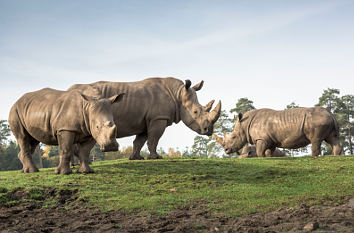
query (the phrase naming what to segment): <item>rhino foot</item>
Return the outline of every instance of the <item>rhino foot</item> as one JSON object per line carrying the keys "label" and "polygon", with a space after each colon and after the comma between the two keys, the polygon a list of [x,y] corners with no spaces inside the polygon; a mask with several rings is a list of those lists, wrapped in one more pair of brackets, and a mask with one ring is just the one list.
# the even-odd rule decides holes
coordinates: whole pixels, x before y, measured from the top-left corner
{"label": "rhino foot", "polygon": [[88,168],[86,167],[80,167],[77,171],[77,173],[87,174],[90,173],[94,173],[94,170],[89,167]]}
{"label": "rhino foot", "polygon": [[66,168],[58,167],[55,169],[55,174],[65,174],[63,175],[71,174],[72,172],[70,168]]}
{"label": "rhino foot", "polygon": [[129,158],[129,160],[144,160],[144,157],[140,155],[131,155]]}
{"label": "rhino foot", "polygon": [[159,155],[150,155],[146,158],[149,159],[162,159],[163,157]]}
{"label": "rhino foot", "polygon": [[30,173],[39,172],[38,168],[34,167],[25,167],[20,171],[23,173]]}

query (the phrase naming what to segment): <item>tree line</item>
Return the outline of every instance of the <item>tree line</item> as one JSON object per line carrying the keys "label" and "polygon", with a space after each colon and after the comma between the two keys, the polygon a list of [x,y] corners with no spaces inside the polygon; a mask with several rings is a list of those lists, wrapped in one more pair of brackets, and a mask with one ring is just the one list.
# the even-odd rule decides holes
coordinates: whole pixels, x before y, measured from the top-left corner
{"label": "tree line", "polygon": [[[326,108],[334,114],[338,121],[340,129],[340,141],[345,154],[349,154],[353,155],[353,140],[352,135],[354,135],[353,118],[354,120],[354,95],[340,95],[340,89],[327,88],[319,98],[318,103],[314,106],[321,106]],[[199,135],[194,138],[194,142],[191,148],[187,147],[183,149],[175,148],[169,148],[167,152],[160,148],[157,152],[163,156],[193,158],[231,157],[223,153],[223,149],[216,141],[213,137],[201,136]],[[0,171],[11,170],[20,170],[22,166],[17,156],[19,149],[17,142],[10,139],[11,130],[5,120],[0,120]],[[222,110],[219,118],[214,127],[214,133],[221,135],[225,132],[230,132],[233,130],[234,120],[231,116],[240,113],[245,113],[255,108],[253,101],[245,97],[238,99],[234,107],[228,111]],[[59,151],[57,146],[51,146],[40,144],[33,156],[37,167],[56,167],[59,163]],[[90,154],[91,161],[96,161],[109,160],[129,157],[133,150],[131,146],[121,148],[115,152],[101,152],[98,145],[96,143]],[[308,147],[295,150],[284,150],[287,155],[298,154],[296,153],[308,154]],[[332,153],[331,148],[327,143],[323,143],[322,148],[322,154],[327,155]],[[295,102],[292,102],[283,108],[285,109],[300,107]],[[149,152],[143,149],[140,154],[146,158]],[[236,154],[231,156],[237,156]]]}

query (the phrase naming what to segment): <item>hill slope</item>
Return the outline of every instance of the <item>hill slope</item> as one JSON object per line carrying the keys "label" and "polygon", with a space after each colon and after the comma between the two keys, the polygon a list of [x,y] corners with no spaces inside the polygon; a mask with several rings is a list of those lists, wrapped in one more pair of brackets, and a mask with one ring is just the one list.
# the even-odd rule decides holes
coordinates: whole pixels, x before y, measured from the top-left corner
{"label": "hill slope", "polygon": [[[87,205],[99,207],[105,210],[119,210],[131,212],[148,213],[152,212],[162,214],[181,206],[190,205],[194,203],[202,203],[208,207],[212,213],[228,216],[235,216],[248,213],[269,211],[284,207],[291,207],[301,203],[311,205],[327,202],[340,202],[345,197],[354,196],[354,156],[344,156],[336,157],[329,156],[316,158],[309,157],[299,158],[275,158],[231,159],[167,159],[155,161],[133,161],[125,160],[107,161],[95,163],[92,166],[96,173],[85,175],[75,173],[67,176],[54,175],[53,169],[41,169],[40,173],[28,174],[23,174],[18,171],[0,172],[0,204],[9,205],[25,201],[41,202],[46,206],[55,205],[59,199],[47,196],[48,190],[69,190],[68,196],[75,196],[75,200],[84,200]],[[21,190],[29,195],[24,200],[16,200],[8,195],[14,190]]]}

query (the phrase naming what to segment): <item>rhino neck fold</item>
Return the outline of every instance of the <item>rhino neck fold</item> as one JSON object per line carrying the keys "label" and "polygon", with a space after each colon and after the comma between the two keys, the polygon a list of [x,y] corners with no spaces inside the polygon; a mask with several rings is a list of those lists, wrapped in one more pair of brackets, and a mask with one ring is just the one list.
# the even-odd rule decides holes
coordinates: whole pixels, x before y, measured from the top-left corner
{"label": "rhino neck fold", "polygon": [[174,89],[167,86],[166,88],[168,92],[169,95],[173,101],[175,105],[175,116],[173,121],[174,123],[178,123],[181,119],[180,114],[180,102],[181,104],[180,95],[181,91],[184,86],[184,85],[181,86],[177,88],[179,89],[175,90]]}
{"label": "rhino neck fold", "polygon": [[249,115],[250,119],[245,122],[244,123],[244,127],[241,127],[241,129],[246,136],[247,143],[254,144],[254,143],[250,134],[250,131],[251,125],[253,122],[253,120],[255,116],[255,114],[254,114],[250,116]]}
{"label": "rhino neck fold", "polygon": [[87,135],[92,135],[91,132],[90,118],[91,119],[89,108],[89,104],[84,102],[83,103],[83,108],[82,106],[83,111],[83,115],[85,127],[85,131],[83,128],[83,132],[87,133]]}

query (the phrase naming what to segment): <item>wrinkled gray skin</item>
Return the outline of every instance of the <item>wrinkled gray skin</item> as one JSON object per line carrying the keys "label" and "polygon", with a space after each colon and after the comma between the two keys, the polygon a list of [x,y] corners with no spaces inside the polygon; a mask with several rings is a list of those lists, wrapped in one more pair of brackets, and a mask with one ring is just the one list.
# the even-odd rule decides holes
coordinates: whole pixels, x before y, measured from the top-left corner
{"label": "wrinkled gray skin", "polygon": [[[25,94],[15,103],[11,109],[8,122],[15,137],[20,147],[20,151],[18,156],[23,166],[22,172],[26,173],[38,171],[32,160],[32,155],[37,145],[41,142],[50,145],[59,145],[60,153],[60,165],[56,168],[55,173],[59,174],[69,174],[71,171],[69,163],[73,153],[74,146],[75,142],[80,149],[88,145],[94,145],[95,139],[99,145],[102,151],[114,151],[118,150],[118,144],[115,138],[117,130],[113,120],[112,106],[116,106],[112,103],[119,101],[122,97],[122,94],[113,96],[108,99],[104,98],[98,99],[83,95],[77,91],[62,91],[46,88],[41,90]],[[81,166],[77,172],[88,173],[93,171],[88,164],[88,158],[87,153],[80,153],[79,158]]]}
{"label": "wrinkled gray skin", "polygon": [[[214,101],[212,100],[205,106],[200,105],[197,98],[196,92],[202,88],[204,81],[191,87],[191,82],[187,79],[185,84],[180,80],[173,78],[151,78],[136,82],[107,82],[103,81],[90,84],[76,84],[69,88],[69,90],[77,89],[85,94],[94,95],[89,87],[90,85],[101,91],[100,95],[109,96],[124,92],[127,98],[124,98],[120,104],[113,107],[114,117],[114,121],[119,129],[117,136],[118,138],[136,135],[133,145],[133,152],[130,158],[131,160],[144,159],[140,154],[141,149],[146,141],[150,152],[148,159],[155,159],[162,158],[156,151],[157,146],[160,138],[164,132],[165,128],[169,126],[173,123],[177,123],[182,120],[187,126],[199,134],[206,135],[212,135],[214,122],[216,122],[220,114],[221,106],[221,102],[210,112]],[[89,152],[92,146],[85,149]]]}
{"label": "wrinkled gray skin", "polygon": [[[256,148],[256,146],[252,145],[248,146],[244,146],[241,153],[237,158],[248,158],[257,157]],[[272,152],[270,149],[267,149],[265,152],[265,156],[268,157],[284,157],[285,155],[282,151],[277,148]]]}
{"label": "wrinkled gray skin", "polygon": [[276,147],[292,149],[296,149],[312,144],[312,156],[316,156],[320,155],[320,149],[323,139],[332,146],[334,155],[339,155],[342,150],[339,144],[339,132],[338,123],[334,116],[327,109],[320,107],[312,108],[297,108],[279,111],[268,109],[251,110],[243,115],[239,113],[233,132],[229,134],[225,134],[224,138],[214,135],[219,143],[222,145],[228,155],[229,154],[237,151],[247,143],[256,145],[256,152],[259,157],[264,157],[267,149],[274,151]]}

